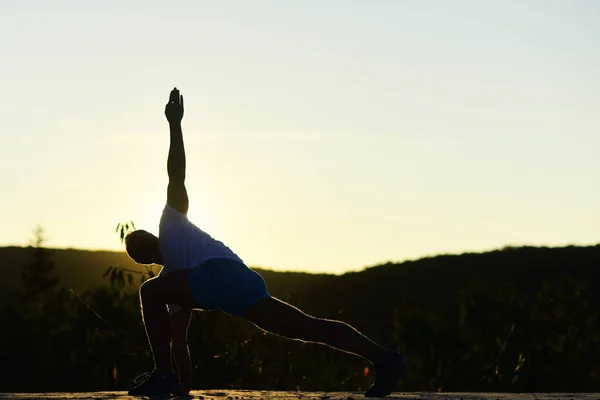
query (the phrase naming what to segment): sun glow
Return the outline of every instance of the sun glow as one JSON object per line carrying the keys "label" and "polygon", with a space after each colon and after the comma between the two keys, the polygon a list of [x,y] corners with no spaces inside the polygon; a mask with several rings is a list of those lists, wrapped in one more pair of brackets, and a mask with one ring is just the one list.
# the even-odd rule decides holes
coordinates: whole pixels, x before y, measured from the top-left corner
{"label": "sun glow", "polygon": [[[136,211],[137,219],[133,219],[136,229],[144,229],[154,234],[158,235],[159,225],[161,216],[166,205],[166,202],[157,201],[148,202],[143,208]],[[195,224],[201,223],[211,225],[211,222],[214,222],[214,215],[211,219],[205,209],[190,205],[188,213],[188,219]]]}

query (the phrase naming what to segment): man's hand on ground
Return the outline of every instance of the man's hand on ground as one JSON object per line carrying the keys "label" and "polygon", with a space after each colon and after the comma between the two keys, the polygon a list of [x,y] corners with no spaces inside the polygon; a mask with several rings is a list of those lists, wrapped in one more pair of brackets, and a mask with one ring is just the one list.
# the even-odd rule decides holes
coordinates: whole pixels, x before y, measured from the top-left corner
{"label": "man's hand on ground", "polygon": [[181,121],[184,113],[183,96],[181,96],[178,89],[175,88],[171,91],[169,100],[165,108],[165,115],[170,124],[182,122]]}

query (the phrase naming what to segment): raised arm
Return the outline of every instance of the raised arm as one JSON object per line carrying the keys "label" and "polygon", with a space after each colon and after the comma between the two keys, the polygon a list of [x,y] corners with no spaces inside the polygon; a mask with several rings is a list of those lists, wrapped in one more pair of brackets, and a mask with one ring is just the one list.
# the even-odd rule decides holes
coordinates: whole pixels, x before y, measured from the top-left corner
{"label": "raised arm", "polygon": [[185,175],[186,163],[184,146],[182,133],[181,122],[184,113],[183,98],[179,93],[179,89],[175,88],[171,91],[169,101],[165,108],[165,115],[169,123],[170,131],[170,144],[167,165],[169,180],[167,192],[167,204],[184,214],[188,213],[189,201],[185,184]]}

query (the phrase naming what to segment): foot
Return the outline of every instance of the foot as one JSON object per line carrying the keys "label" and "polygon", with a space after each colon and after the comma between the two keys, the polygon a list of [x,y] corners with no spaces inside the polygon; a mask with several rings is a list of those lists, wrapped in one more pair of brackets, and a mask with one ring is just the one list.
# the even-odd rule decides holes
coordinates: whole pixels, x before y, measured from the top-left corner
{"label": "foot", "polygon": [[181,391],[181,385],[178,376],[174,373],[160,373],[154,372],[152,373],[146,373],[139,376],[134,379],[134,387],[127,392],[131,396],[153,396],[158,395],[165,396]]}
{"label": "foot", "polygon": [[385,359],[381,362],[375,365],[375,380],[371,387],[363,394],[367,397],[384,397],[390,394],[393,386],[403,375],[405,367],[403,356],[396,352],[389,352]]}

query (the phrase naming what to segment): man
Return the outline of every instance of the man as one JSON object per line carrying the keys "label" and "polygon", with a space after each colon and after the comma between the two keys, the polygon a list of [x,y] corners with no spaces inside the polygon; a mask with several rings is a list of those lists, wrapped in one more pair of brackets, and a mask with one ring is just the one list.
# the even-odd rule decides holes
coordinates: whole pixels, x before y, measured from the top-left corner
{"label": "man", "polygon": [[[189,394],[192,382],[192,369],[187,342],[187,331],[192,309],[219,309],[228,314],[245,318],[263,330],[296,340],[321,343],[365,358],[375,365],[376,377],[373,385],[365,392],[365,396],[382,397],[388,395],[394,382],[400,378],[404,365],[403,357],[398,353],[386,350],[343,322],[315,318],[284,302],[270,296],[261,276],[247,267],[233,251],[190,222],[187,217],[189,202],[185,184],[186,163],[181,124],[184,112],[183,99],[176,87],[171,91],[165,114],[170,126],[170,145],[167,164],[169,180],[167,191],[167,202],[160,221],[158,237],[143,230],[132,231],[125,239],[127,253],[137,263],[162,265],[163,269],[158,276],[145,282],[140,289],[143,320],[154,358],[155,370],[140,377],[128,394],[142,396],[176,394]],[[174,372],[171,355],[171,342],[179,376]]]}

